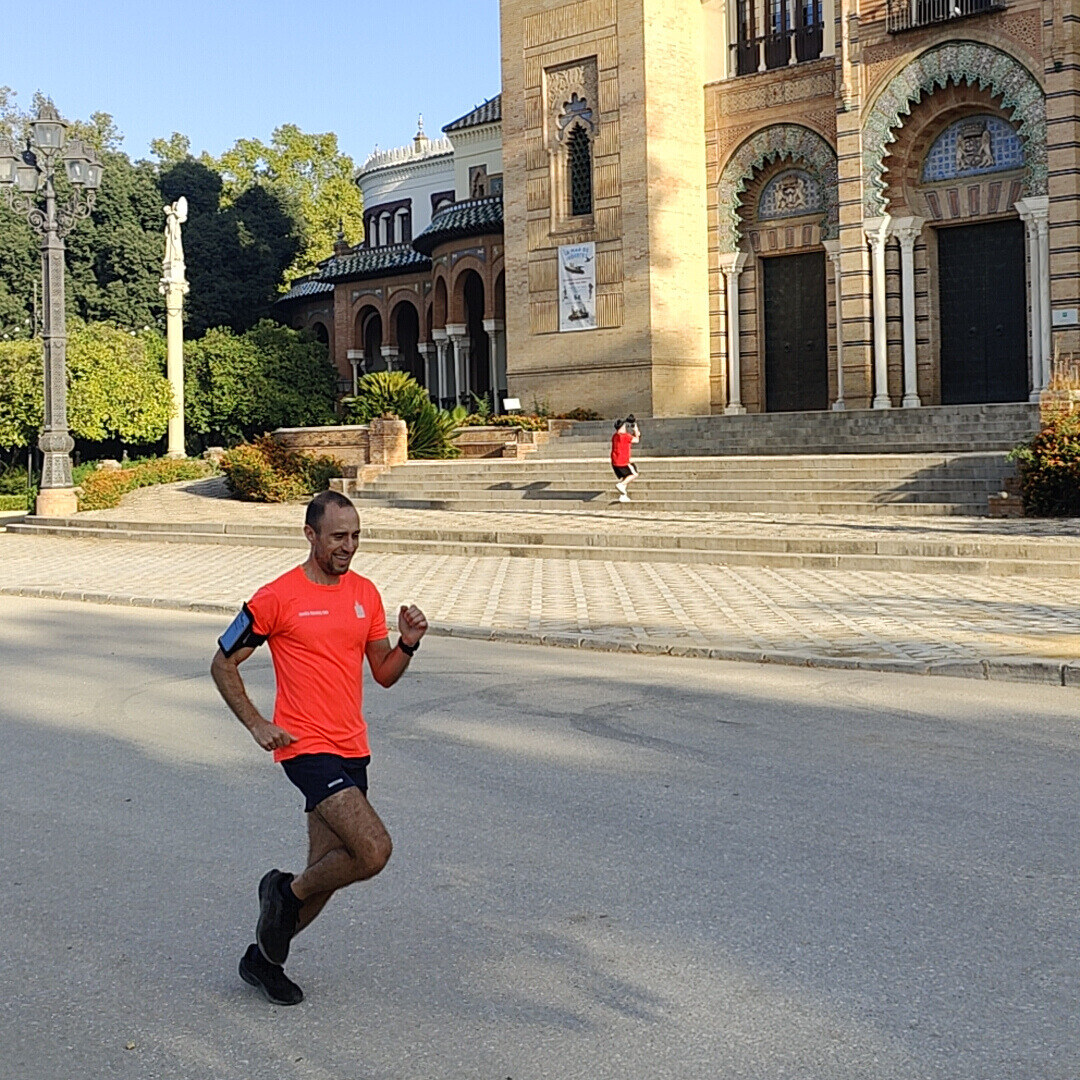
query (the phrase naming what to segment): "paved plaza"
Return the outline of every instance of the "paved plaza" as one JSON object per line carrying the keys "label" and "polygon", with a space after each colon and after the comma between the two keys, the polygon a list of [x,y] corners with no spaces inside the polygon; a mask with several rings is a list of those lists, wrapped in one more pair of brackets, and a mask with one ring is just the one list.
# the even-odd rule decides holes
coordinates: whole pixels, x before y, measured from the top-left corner
{"label": "paved plaza", "polygon": [[[789,569],[708,563],[642,562],[545,558],[541,546],[534,558],[359,552],[354,567],[377,582],[390,606],[409,600],[423,607],[438,632],[609,649],[959,675],[1080,685],[1080,615],[1073,582],[1038,577]],[[142,542],[0,534],[0,592],[74,598],[231,612],[263,582],[296,564],[303,552],[290,548]],[[936,519],[896,522],[795,518],[766,522],[727,515],[698,515],[694,522],[660,517],[629,521],[617,513],[458,514],[361,506],[364,525],[411,529],[440,527],[513,528],[515,517],[551,519],[548,528],[599,532],[618,529],[724,531],[774,529],[805,536],[847,532],[936,537],[989,533],[1001,537],[1037,537],[1050,544],[1076,543],[1076,523]],[[300,526],[302,506],[256,506],[221,498],[220,483],[147,489],[128,496],[120,508],[80,515],[80,519],[190,523],[202,521]]]}

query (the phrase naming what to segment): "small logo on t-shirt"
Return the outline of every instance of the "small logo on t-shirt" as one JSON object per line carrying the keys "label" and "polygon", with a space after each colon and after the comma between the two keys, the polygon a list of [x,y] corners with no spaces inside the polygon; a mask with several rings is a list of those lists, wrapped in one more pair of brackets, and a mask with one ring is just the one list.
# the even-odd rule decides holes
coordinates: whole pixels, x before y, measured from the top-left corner
{"label": "small logo on t-shirt", "polygon": [[366,613],[364,607],[358,602],[356,602],[354,607],[356,616],[359,619],[363,619]]}
{"label": "small logo on t-shirt", "polygon": [[328,788],[333,787],[340,784],[344,782],[342,778],[338,778],[326,784]]}
{"label": "small logo on t-shirt", "polygon": [[329,610],[323,609],[319,610],[302,611],[298,613],[298,617],[326,616],[330,614]]}

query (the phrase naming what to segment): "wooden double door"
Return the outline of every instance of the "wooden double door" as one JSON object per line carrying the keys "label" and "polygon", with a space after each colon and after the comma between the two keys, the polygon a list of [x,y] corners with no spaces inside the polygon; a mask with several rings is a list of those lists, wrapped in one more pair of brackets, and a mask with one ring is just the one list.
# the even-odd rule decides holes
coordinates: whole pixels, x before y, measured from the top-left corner
{"label": "wooden double door", "polygon": [[763,281],[765,349],[765,409],[770,412],[826,410],[829,406],[825,254],[821,251],[762,259]]}
{"label": "wooden double door", "polygon": [[1029,391],[1024,224],[1018,220],[995,222],[939,229],[937,234],[941,344],[940,367],[942,404],[961,404],[1027,401]]}

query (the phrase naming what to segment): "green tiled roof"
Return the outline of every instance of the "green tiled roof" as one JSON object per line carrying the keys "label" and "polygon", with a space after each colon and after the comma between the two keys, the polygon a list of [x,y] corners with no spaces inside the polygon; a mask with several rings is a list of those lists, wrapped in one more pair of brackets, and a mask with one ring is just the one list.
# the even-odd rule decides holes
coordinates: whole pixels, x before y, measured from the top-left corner
{"label": "green tiled roof", "polygon": [[503,232],[503,214],[502,197],[498,195],[455,203],[436,214],[430,225],[413,240],[413,247],[428,257],[437,245],[452,239]]}
{"label": "green tiled roof", "polygon": [[307,280],[298,282],[291,287],[287,293],[278,298],[277,303],[300,299],[310,298],[311,296],[334,292],[334,286],[328,282],[317,280]]}
{"label": "green tiled roof", "polygon": [[357,249],[346,255],[334,256],[323,265],[319,277],[324,282],[352,280],[423,271],[430,268],[430,260],[409,244],[399,244],[384,247]]}
{"label": "green tiled roof", "polygon": [[501,92],[468,113],[443,127],[443,132],[451,132],[501,121]]}

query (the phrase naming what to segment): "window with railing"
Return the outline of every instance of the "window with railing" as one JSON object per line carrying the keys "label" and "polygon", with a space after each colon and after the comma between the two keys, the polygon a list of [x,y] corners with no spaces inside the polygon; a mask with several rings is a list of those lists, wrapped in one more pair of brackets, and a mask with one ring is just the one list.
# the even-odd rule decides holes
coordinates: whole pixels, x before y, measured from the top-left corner
{"label": "window with railing", "polygon": [[893,33],[995,11],[1002,11],[1007,6],[1005,0],[888,0],[887,13],[887,31]]}
{"label": "window with railing", "polygon": [[820,58],[824,42],[824,26],[821,0],[737,0],[737,40],[732,46],[735,56],[735,69],[738,76],[769,70]]}

